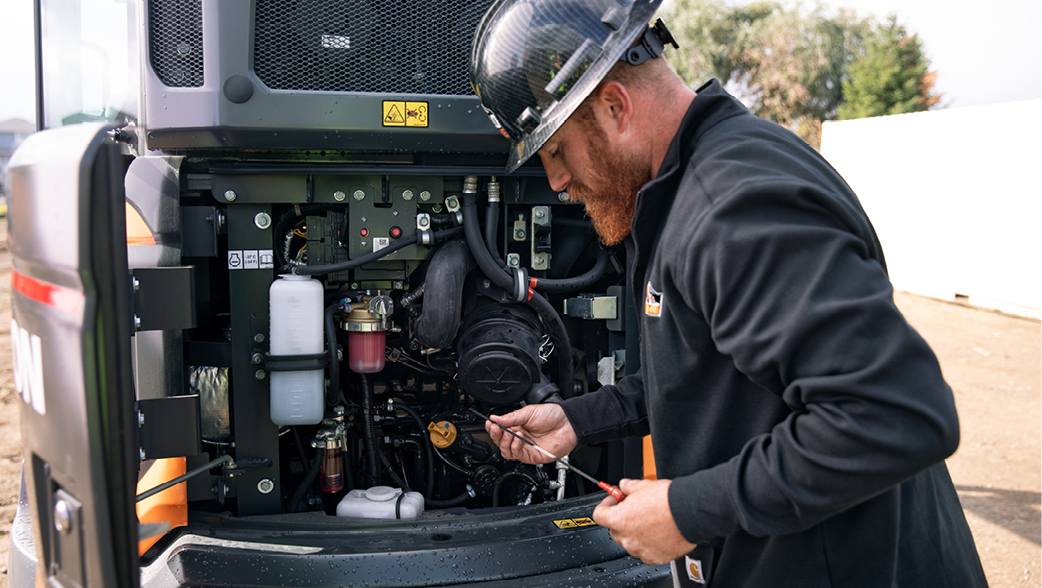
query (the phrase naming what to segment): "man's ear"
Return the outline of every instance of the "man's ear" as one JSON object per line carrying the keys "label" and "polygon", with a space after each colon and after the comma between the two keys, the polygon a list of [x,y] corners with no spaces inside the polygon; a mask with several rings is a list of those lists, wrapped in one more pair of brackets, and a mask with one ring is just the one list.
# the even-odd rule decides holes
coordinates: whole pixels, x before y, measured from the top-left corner
{"label": "man's ear", "polygon": [[595,111],[603,129],[608,132],[622,135],[630,132],[633,113],[633,97],[624,85],[616,81],[606,81],[598,89]]}

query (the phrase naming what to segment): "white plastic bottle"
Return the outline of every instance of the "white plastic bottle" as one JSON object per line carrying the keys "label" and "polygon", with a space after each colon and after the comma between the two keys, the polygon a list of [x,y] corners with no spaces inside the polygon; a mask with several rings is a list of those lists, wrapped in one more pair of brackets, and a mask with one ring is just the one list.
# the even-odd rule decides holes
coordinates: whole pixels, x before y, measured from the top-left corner
{"label": "white plastic bottle", "polygon": [[343,497],[336,510],[337,516],[376,519],[414,519],[424,512],[424,499],[421,493],[415,492],[407,492],[403,493],[402,489],[383,486],[375,486],[366,490],[358,489],[351,490]]}
{"label": "white plastic bottle", "polygon": [[[271,284],[269,293],[270,307],[270,354],[274,356],[283,355],[300,355],[321,353],[324,349],[323,324],[323,288],[320,282],[307,276],[283,275]],[[278,425],[318,424],[322,419],[324,406],[324,369],[296,371],[270,371],[270,415],[273,422]]]}

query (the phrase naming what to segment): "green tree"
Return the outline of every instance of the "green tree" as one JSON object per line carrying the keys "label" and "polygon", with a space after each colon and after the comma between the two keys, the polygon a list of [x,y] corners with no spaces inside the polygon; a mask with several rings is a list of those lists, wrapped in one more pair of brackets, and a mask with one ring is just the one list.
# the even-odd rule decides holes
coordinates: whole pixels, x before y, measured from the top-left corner
{"label": "green tree", "polygon": [[936,105],[941,97],[932,90],[937,75],[929,71],[930,62],[924,55],[922,45],[917,35],[910,35],[904,27],[898,23],[895,15],[891,15],[886,24],[879,27],[876,34],[867,44],[863,55],[849,66],[843,85],[844,103],[838,108],[837,115],[840,120],[925,111]]}
{"label": "green tree", "polygon": [[816,147],[820,140],[820,125],[822,120],[833,117],[843,98],[843,78],[848,63],[862,52],[863,40],[871,31],[870,22],[856,19],[852,12],[843,11],[831,16],[819,6],[807,13],[799,8],[787,9],[777,2],[762,1],[738,6],[729,6],[710,0],[674,0],[670,23],[682,48],[671,56],[671,62],[683,79],[693,86],[715,76],[748,104],[757,115],[791,128]]}

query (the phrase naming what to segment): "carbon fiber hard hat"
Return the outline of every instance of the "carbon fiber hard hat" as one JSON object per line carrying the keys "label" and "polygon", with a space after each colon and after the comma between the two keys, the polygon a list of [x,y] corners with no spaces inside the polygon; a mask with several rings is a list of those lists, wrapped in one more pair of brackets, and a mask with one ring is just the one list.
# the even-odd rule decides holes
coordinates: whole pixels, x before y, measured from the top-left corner
{"label": "carbon fiber hard hat", "polygon": [[620,59],[636,64],[662,53],[663,43],[676,43],[660,20],[653,29],[647,25],[663,0],[499,0],[491,6],[478,26],[475,34],[469,71],[472,87],[492,121],[514,144],[508,156],[507,173],[512,172],[539,150],[595,88]]}

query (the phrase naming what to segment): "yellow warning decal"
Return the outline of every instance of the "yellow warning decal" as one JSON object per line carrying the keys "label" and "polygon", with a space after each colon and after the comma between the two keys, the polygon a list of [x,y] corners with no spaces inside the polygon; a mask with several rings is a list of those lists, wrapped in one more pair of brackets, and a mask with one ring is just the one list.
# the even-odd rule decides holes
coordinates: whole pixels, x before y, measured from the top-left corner
{"label": "yellow warning decal", "polygon": [[429,111],[427,102],[406,102],[406,126],[413,127],[428,127],[428,115]]}
{"label": "yellow warning decal", "polygon": [[383,114],[382,125],[386,127],[428,127],[429,103],[425,102],[384,101],[382,110]]}
{"label": "yellow warning decal", "polygon": [[392,101],[383,101],[383,117],[382,122],[383,126],[406,126],[406,120],[405,116],[406,104],[404,101],[400,102]]}
{"label": "yellow warning decal", "polygon": [[560,529],[572,528],[596,525],[596,524],[590,517],[582,517],[582,518],[558,520],[552,522]]}

